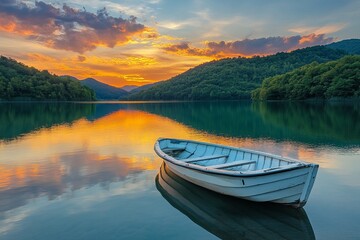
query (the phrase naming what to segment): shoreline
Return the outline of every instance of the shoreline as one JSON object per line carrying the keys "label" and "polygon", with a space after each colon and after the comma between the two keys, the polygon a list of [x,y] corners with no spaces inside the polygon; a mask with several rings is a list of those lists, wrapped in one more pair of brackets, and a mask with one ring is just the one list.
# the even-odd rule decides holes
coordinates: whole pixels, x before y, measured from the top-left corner
{"label": "shoreline", "polygon": [[189,102],[193,103],[200,102],[245,102],[262,103],[266,102],[270,103],[274,102],[289,103],[299,103],[303,102],[308,103],[337,103],[335,102],[344,103],[360,103],[360,97],[354,97],[350,98],[342,98],[320,99],[314,99],[292,100],[263,100],[241,99],[231,99],[223,100],[219,99],[201,100],[128,100],[124,99],[114,100],[93,100],[89,101],[83,100],[41,100],[19,99],[14,99],[8,100],[4,99],[0,99],[0,103],[180,103],[185,102],[183,103]]}

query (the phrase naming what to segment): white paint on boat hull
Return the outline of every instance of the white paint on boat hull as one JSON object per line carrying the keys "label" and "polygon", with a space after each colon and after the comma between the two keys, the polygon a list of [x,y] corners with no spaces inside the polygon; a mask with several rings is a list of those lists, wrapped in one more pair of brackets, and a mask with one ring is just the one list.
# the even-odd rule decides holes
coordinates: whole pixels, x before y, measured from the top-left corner
{"label": "white paint on boat hull", "polygon": [[[312,168],[298,169],[298,177],[289,176],[289,172],[286,172],[274,175],[267,176],[267,183],[256,184],[258,178],[263,178],[261,177],[253,177],[240,179],[235,177],[228,177],[224,179],[223,175],[209,174],[190,169],[186,169],[180,166],[167,162],[167,164],[172,171],[181,177],[193,183],[216,192],[253,201],[262,202],[272,201],[275,202],[289,204],[299,204],[301,193],[308,190],[304,188],[305,182],[309,175]],[[244,180],[244,185],[242,180]]]}

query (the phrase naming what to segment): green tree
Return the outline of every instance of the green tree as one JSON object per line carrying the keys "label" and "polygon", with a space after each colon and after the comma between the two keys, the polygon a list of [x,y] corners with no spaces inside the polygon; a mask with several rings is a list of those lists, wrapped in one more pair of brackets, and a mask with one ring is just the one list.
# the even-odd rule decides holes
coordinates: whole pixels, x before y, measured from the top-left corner
{"label": "green tree", "polygon": [[336,97],[346,98],[359,96],[360,88],[360,55],[355,55],[353,56],[346,56],[338,60],[320,64],[316,63],[312,63],[294,70],[288,73],[268,78],[264,80],[260,88],[256,89],[252,92],[252,99],[257,100],[302,100],[312,98],[328,99]]}
{"label": "green tree", "polygon": [[78,100],[95,100],[95,93],[90,89],[81,85],[79,81],[67,77],[65,78],[50,74],[47,70],[39,71],[34,68],[28,67],[11,59],[1,56],[0,59],[0,99],[10,99],[22,97],[40,100],[61,100],[65,101]]}

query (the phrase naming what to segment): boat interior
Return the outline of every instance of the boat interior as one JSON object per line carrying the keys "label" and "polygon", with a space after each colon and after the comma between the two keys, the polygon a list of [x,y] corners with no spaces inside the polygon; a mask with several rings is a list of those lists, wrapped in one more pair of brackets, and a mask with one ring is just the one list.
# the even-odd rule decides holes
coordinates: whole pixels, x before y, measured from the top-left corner
{"label": "boat interior", "polygon": [[301,163],[269,154],[261,153],[254,151],[223,146],[216,145],[197,142],[168,139],[159,140],[160,149],[166,154],[180,161],[190,164],[203,166],[208,168],[228,170],[231,171],[237,171],[246,172],[244,171],[263,172],[270,171],[275,169],[292,167],[301,164]]}

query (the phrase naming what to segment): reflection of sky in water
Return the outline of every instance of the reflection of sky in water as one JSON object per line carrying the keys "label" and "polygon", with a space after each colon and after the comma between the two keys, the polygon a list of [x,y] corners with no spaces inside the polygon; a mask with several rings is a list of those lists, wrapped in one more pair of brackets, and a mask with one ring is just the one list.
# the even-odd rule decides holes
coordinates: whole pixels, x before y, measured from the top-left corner
{"label": "reflection of sky in water", "polygon": [[353,238],[357,234],[355,225],[360,219],[360,210],[358,204],[360,197],[360,190],[358,170],[360,169],[360,152],[359,148],[346,149],[314,146],[304,143],[284,142],[268,139],[218,137],[186,126],[168,118],[136,110],[121,110],[92,121],[80,119],[70,124],[59,125],[38,130],[10,141],[0,141],[0,237],[7,239],[42,239],[65,238],[70,239],[87,238],[98,239],[139,238],[146,236],[153,238],[165,237],[172,238],[209,238],[211,235],[174,209],[163,199],[154,186],[154,179],[162,161],[153,153],[153,144],[158,137],[167,136],[205,141],[259,150],[319,163],[321,167],[306,209],[317,239],[334,238],[338,237]]}
{"label": "reflection of sky in water", "polygon": [[[142,173],[138,182],[134,183],[135,179],[130,178],[124,182],[112,183],[107,190],[99,186],[79,190],[70,194],[66,194],[49,202],[46,198],[39,198],[22,207],[16,209],[8,213],[9,218],[2,226],[0,230],[9,230],[8,234],[4,235],[5,239],[98,239],[141,239],[145,238],[156,239],[165,237],[169,238],[181,235],[189,239],[193,236],[199,238],[208,237],[207,233],[189,220],[183,219],[182,215],[176,215],[176,210],[166,204],[165,200],[160,197],[154,186],[154,178],[155,172],[146,173]],[[169,227],[167,218],[179,222],[180,229],[174,225]],[[185,228],[189,229],[188,234],[180,231]]]}
{"label": "reflection of sky in water", "polygon": [[357,227],[360,220],[360,209],[359,205],[360,197],[359,171],[360,167],[360,155],[358,152],[357,155],[351,155],[339,154],[334,156],[333,154],[327,154],[323,157],[333,158],[331,159],[336,162],[336,167],[328,169],[321,169],[316,180],[308,205],[306,207],[307,212],[313,224],[313,228],[316,230],[318,239],[359,239],[360,234]]}

